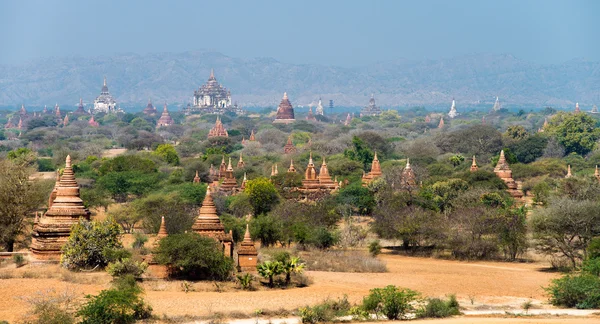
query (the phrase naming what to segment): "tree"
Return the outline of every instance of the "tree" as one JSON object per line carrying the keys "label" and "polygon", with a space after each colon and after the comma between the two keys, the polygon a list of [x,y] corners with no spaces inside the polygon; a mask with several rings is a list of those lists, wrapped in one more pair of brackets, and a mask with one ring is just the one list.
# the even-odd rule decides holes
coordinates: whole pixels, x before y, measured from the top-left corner
{"label": "tree", "polygon": [[282,265],[283,269],[283,273],[285,273],[285,281],[286,285],[289,285],[291,281],[291,275],[294,273],[302,273],[304,269],[305,265],[305,264],[300,262],[300,258],[298,257],[291,257],[286,260],[284,260]]}
{"label": "tree", "polygon": [[262,215],[253,218],[251,224],[250,228],[251,232],[253,238],[261,240],[261,246],[268,246],[273,245],[278,242],[282,240],[282,222],[270,214],[266,215]]}
{"label": "tree", "polygon": [[514,140],[521,140],[525,138],[529,135],[525,128],[523,126],[519,125],[514,125],[508,127],[504,135]]}
{"label": "tree", "polygon": [[369,312],[374,312],[378,315],[383,314],[390,320],[395,320],[404,319],[405,315],[414,310],[413,302],[420,296],[418,292],[408,289],[400,289],[392,284],[384,288],[379,288],[371,289],[369,295],[363,299],[363,309]]}
{"label": "tree", "polygon": [[506,212],[500,220],[500,245],[506,258],[513,261],[527,250],[527,232],[526,211],[523,205],[522,207],[507,210]]}
{"label": "tree", "polygon": [[449,159],[451,163],[452,163],[454,167],[456,167],[462,163],[465,160],[464,156],[460,155],[461,154],[458,154],[451,156]]}
{"label": "tree", "polygon": [[134,226],[141,220],[143,215],[140,213],[135,212],[131,205],[126,204],[118,205],[109,212],[109,216],[113,218],[123,229],[125,233],[132,233]]}
{"label": "tree", "polygon": [[353,136],[352,140],[353,150],[348,149],[344,151],[344,156],[352,160],[362,163],[365,170],[368,170],[372,162],[374,155],[372,151],[368,149],[366,145],[362,139],[357,136]]}
{"label": "tree", "polygon": [[168,144],[159,144],[154,153],[159,156],[166,162],[172,165],[178,165],[179,163],[179,157],[175,149],[172,145]]}
{"label": "tree", "polygon": [[583,156],[594,149],[597,141],[600,137],[600,131],[595,126],[596,122],[594,118],[586,114],[574,114],[566,116],[558,115],[552,118],[552,123],[562,118],[562,122],[550,129],[555,133],[560,144],[564,146],[567,154],[574,152]]}
{"label": "tree", "polygon": [[70,236],[67,242],[62,249],[63,254],[61,260],[61,265],[66,268],[73,270],[83,268],[105,267],[111,260],[111,252],[117,249],[122,249],[123,247],[120,241],[120,227],[115,221],[110,218],[104,221],[89,221],[82,219],[72,227]]}
{"label": "tree", "polygon": [[185,202],[177,192],[167,194],[159,193],[152,194],[141,199],[136,200],[131,203],[132,209],[132,213],[137,215],[129,216],[135,219],[141,219],[143,228],[150,233],[157,233],[160,226],[162,216],[165,216],[167,231],[170,234],[182,233],[190,229],[194,222],[197,215],[195,205]]}
{"label": "tree", "polygon": [[44,202],[45,194],[40,183],[35,181],[29,181],[29,177],[33,172],[32,168],[27,167],[25,162],[19,164],[18,161],[0,160],[0,241],[6,251],[11,252],[13,251],[15,243],[27,225],[26,218],[34,212]]}
{"label": "tree", "polygon": [[260,276],[265,277],[263,278],[268,278],[269,282],[269,287],[274,287],[274,277],[278,275],[283,273],[284,269],[282,263],[278,261],[265,261],[257,266],[257,270]]}
{"label": "tree", "polygon": [[111,172],[104,175],[98,179],[97,183],[100,188],[109,192],[114,200],[118,202],[124,202],[128,200],[130,193],[139,197],[153,189],[157,185],[159,173],[144,173],[140,171],[125,171],[123,172]]}
{"label": "tree", "polygon": [[574,268],[586,257],[586,248],[593,237],[600,235],[600,202],[587,200],[579,201],[563,197],[551,200],[546,208],[536,210],[533,215],[530,221],[533,232],[533,236],[536,241],[536,249],[543,253],[550,255],[560,255],[568,259]]}
{"label": "tree", "polygon": [[514,153],[518,161],[522,163],[531,163],[544,154],[544,151],[548,144],[548,138],[544,136],[540,135],[527,136],[529,137],[509,145],[510,150]]}
{"label": "tree", "polygon": [[194,279],[225,280],[229,278],[233,270],[233,263],[231,259],[223,254],[221,244],[212,238],[201,236],[195,233],[180,234],[170,235],[160,240],[159,245],[155,251],[155,260],[159,263],[168,266],[170,276]]}
{"label": "tree", "polygon": [[279,196],[275,187],[267,178],[261,177],[254,179],[247,181],[245,191],[248,195],[252,206],[254,211],[254,216],[255,216],[269,212],[273,207],[279,200]]}
{"label": "tree", "polygon": [[371,213],[374,206],[375,206],[375,202],[373,194],[369,189],[364,187],[358,182],[342,188],[336,198],[336,201],[341,204],[346,204],[353,207],[356,212],[361,215],[367,215]]}

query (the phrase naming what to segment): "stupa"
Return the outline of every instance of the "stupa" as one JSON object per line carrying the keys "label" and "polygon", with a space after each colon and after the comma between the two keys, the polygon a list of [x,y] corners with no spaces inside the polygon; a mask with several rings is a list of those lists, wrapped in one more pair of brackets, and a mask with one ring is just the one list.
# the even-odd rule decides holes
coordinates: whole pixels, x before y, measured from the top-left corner
{"label": "stupa", "polygon": [[291,160],[290,163],[290,167],[289,167],[287,172],[294,173],[296,172],[296,170],[293,163],[293,160]]}
{"label": "stupa", "polygon": [[237,252],[238,256],[238,271],[251,272],[256,271],[258,255],[258,253],[251,238],[248,224],[247,224],[245,233],[244,238]]}
{"label": "stupa", "polygon": [[152,116],[157,114],[157,110],[153,105],[150,99],[149,98],[146,108],[144,108],[143,112],[145,115]]}
{"label": "stupa", "polygon": [[224,192],[233,192],[236,190],[237,186],[237,181],[233,174],[234,170],[233,170],[231,162],[231,158],[229,158],[229,162],[227,168],[225,172],[225,175],[219,189]]}
{"label": "stupa", "polygon": [[161,223],[156,238],[157,236],[157,241],[156,240],[155,242],[156,244],[158,240],[168,236],[168,233],[166,227],[165,218],[163,215],[161,218]]}
{"label": "stupa", "polygon": [[568,164],[567,173],[565,177],[566,178],[570,178],[572,177],[571,166],[569,165]]}
{"label": "stupa", "polygon": [[174,122],[169,113],[167,108],[167,104],[165,103],[161,116],[157,122],[157,128],[162,127],[169,126],[174,124]]}
{"label": "stupa", "polygon": [[74,113],[74,114],[81,115],[87,114],[87,112],[85,110],[82,99],[81,97],[79,103],[78,107]]}
{"label": "stupa", "polygon": [[245,162],[243,160],[243,156],[241,152],[240,153],[239,160],[237,164],[237,167],[240,168],[244,168],[245,166]]}
{"label": "stupa", "polygon": [[168,236],[168,233],[166,227],[165,217],[162,215],[159,230],[152,245],[153,249],[152,253],[146,255],[144,260],[148,265],[147,271],[144,276],[151,278],[159,278],[164,279],[168,278],[168,267],[165,265],[161,265],[156,262],[154,258],[155,250],[159,245],[160,241]]}
{"label": "stupa", "polygon": [[501,108],[500,102],[499,101],[499,97],[496,97],[496,100],[493,106],[492,111],[495,112],[499,111]]}
{"label": "stupa", "polygon": [[324,156],[323,159],[318,178],[319,182],[319,187],[322,189],[328,189],[332,190],[337,189],[338,185],[336,182],[334,182],[329,174],[325,158]]}
{"label": "stupa", "polygon": [[451,119],[454,118],[459,115],[456,109],[456,106],[455,101],[453,98],[450,110],[448,114],[448,115]]}
{"label": "stupa", "polygon": [[312,107],[309,107],[309,110],[307,115],[306,120],[311,121],[316,121],[316,117],[314,116],[312,111]]}
{"label": "stupa", "polygon": [[590,112],[590,113],[595,114],[599,113],[597,105],[594,104],[592,107],[591,111]]}
{"label": "stupa", "polygon": [[312,157],[312,152],[311,152],[309,157],[309,161],[306,169],[304,178],[302,181],[302,188],[306,190],[311,190],[320,188],[319,187],[319,182],[317,172],[315,168],[314,163]]}
{"label": "stupa", "polygon": [[252,130],[249,138],[249,141],[256,141],[254,130]]}
{"label": "stupa", "polygon": [[193,183],[200,183],[200,179],[201,180],[199,176],[198,170],[196,170],[195,175],[195,177],[193,179]]}
{"label": "stupa", "polygon": [[416,176],[410,164],[410,162],[409,158],[407,158],[406,165],[402,172],[401,177],[401,188],[407,190],[411,190],[417,186],[416,180]]}
{"label": "stupa", "polygon": [[94,112],[101,112],[108,113],[117,111],[116,105],[117,103],[115,99],[110,95],[107,85],[106,77],[104,77],[104,81],[103,86],[101,90],[101,94],[94,100]]}
{"label": "stupa", "polygon": [[88,122],[88,125],[92,127],[99,127],[99,123],[95,121],[95,119],[93,115],[92,116]]}
{"label": "stupa", "polygon": [[67,113],[64,118],[62,123],[64,128],[65,127],[69,124],[69,118]]}
{"label": "stupa", "polygon": [[207,188],[206,194],[203,203],[199,210],[199,215],[192,227],[192,230],[199,235],[212,238],[220,242],[223,248],[224,255],[228,257],[233,257],[233,239],[231,233],[226,233],[223,225],[218,217],[216,207],[212,198],[211,189]]}
{"label": "stupa", "polygon": [[478,167],[476,161],[476,159],[475,154],[473,157],[472,164],[470,168],[470,172],[474,172],[478,171]]}
{"label": "stupa", "polygon": [[294,110],[288,98],[287,93],[284,93],[283,97],[277,109],[276,119],[272,123],[280,123],[287,124],[295,122]]}
{"label": "stupa", "polygon": [[576,103],[575,110],[574,112],[576,113],[580,113],[581,111],[578,103]]}
{"label": "stupa", "polygon": [[372,162],[371,171],[367,174],[363,174],[362,180],[363,186],[367,184],[373,180],[381,176],[382,174],[380,163],[377,156],[377,152],[375,152],[373,161]]}
{"label": "stupa", "polygon": [[227,169],[227,165],[225,161],[224,154],[222,157],[222,161],[219,167],[218,174],[218,179],[223,179],[225,176]]}
{"label": "stupa", "polygon": [[295,146],[293,144],[291,135],[288,137],[286,145],[284,147],[284,154],[291,154],[296,152],[297,151]]}
{"label": "stupa", "polygon": [[438,125],[438,129],[442,129],[444,126],[444,120],[442,116],[440,119],[440,121]]}
{"label": "stupa", "polygon": [[80,218],[89,220],[90,216],[90,212],[85,207],[80,197],[79,186],[75,179],[71,163],[71,157],[67,156],[66,161],[66,165],[56,191],[56,197],[49,208],[34,227],[32,236],[31,251],[35,258],[51,260],[59,260],[61,253],[61,248],[67,241],[71,232],[71,228],[74,224],[78,223]]}
{"label": "stupa", "polygon": [[247,183],[247,176],[245,171],[244,175],[240,189],[242,191],[244,191]]}
{"label": "stupa", "polygon": [[231,92],[220,84],[215,77],[214,71],[212,68],[207,82],[194,91],[193,102],[193,106],[195,110],[210,112],[215,112],[231,108],[232,104],[231,96]]}
{"label": "stupa", "polygon": [[273,164],[275,165],[272,165],[271,176],[272,177],[278,175],[278,169],[277,164]]}
{"label": "stupa", "polygon": [[319,98],[318,103],[315,110],[315,114],[323,116],[324,114],[324,107],[323,107],[321,98]]}
{"label": "stupa", "polygon": [[507,190],[510,195],[515,198],[523,198],[523,193],[518,189],[518,185],[512,177],[512,172],[507,162],[505,156],[503,149],[500,154],[500,157],[494,171],[498,177],[504,181],[508,188]]}
{"label": "stupa", "polygon": [[209,131],[208,138],[217,137],[228,137],[228,133],[226,129],[224,127],[221,121],[219,116],[217,116],[215,124],[215,126]]}
{"label": "stupa", "polygon": [[23,103],[19,111],[19,116],[22,118],[27,118],[29,116],[27,111],[25,107],[24,108],[24,104]]}
{"label": "stupa", "polygon": [[349,126],[351,123],[352,118],[350,114],[351,113],[348,113],[345,121],[344,122],[344,126]]}
{"label": "stupa", "polygon": [[361,110],[360,115],[361,117],[368,116],[377,116],[381,114],[382,113],[381,108],[377,106],[375,102],[374,95],[372,94],[368,105]]}

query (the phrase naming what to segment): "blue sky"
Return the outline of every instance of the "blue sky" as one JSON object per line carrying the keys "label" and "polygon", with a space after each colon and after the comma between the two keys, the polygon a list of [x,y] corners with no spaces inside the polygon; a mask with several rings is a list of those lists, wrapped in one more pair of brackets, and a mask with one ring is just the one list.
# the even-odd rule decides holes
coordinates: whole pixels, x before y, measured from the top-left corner
{"label": "blue sky", "polygon": [[181,52],[195,50],[213,50],[235,57],[272,57],[283,62],[349,66],[357,66],[397,59],[434,59],[476,53],[512,54],[522,59],[538,63],[557,63],[576,58],[600,61],[600,1],[373,1],[306,1],[111,1],[0,1],[0,64],[18,64],[32,59],[56,56],[94,56],[121,53]]}

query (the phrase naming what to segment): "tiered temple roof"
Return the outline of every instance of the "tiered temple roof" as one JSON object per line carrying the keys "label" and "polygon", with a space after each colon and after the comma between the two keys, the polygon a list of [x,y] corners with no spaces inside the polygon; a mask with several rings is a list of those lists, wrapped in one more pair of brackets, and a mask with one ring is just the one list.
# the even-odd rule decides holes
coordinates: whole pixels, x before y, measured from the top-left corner
{"label": "tiered temple roof", "polygon": [[322,190],[329,191],[333,190],[338,189],[338,184],[332,180],[329,174],[326,162],[324,157],[321,167],[318,175],[312,158],[312,153],[311,151],[308,164],[305,172],[305,176],[302,182],[302,187],[298,190],[305,192],[314,192]]}
{"label": "tiered temple roof", "polygon": [[87,114],[87,112],[85,111],[82,99],[81,97],[78,106],[78,107],[74,113],[80,115]]}
{"label": "tiered temple roof", "polygon": [[157,122],[157,128],[162,127],[169,126],[174,124],[174,122],[169,113],[167,108],[167,104],[165,103],[161,116]]}
{"label": "tiered temple roof", "polygon": [[287,93],[284,93],[283,97],[277,109],[276,119],[272,122],[275,123],[286,123],[284,124],[292,123],[295,121],[294,112],[294,110],[288,98]]}
{"label": "tiered temple roof", "polygon": [[213,68],[207,82],[201,86],[194,93],[193,105],[194,107],[213,111],[225,109],[231,107],[231,92],[224,87],[216,80]]}
{"label": "tiered temple roof", "polygon": [[249,138],[249,141],[256,141],[254,130],[252,130]]}
{"label": "tiered temple roof", "polygon": [[319,180],[319,185],[321,189],[337,189],[338,185],[336,182],[334,182],[329,174],[325,158],[324,156],[323,159],[318,178]]}
{"label": "tiered temple roof", "polygon": [[377,106],[375,102],[374,95],[372,94],[368,105],[361,110],[360,115],[361,117],[366,116],[376,116],[381,114],[382,113],[381,109]]}
{"label": "tiered temple roof", "polygon": [[101,90],[101,94],[94,100],[94,112],[104,112],[106,113],[113,112],[116,110],[116,101],[110,94],[107,86],[106,77],[104,77],[104,81],[103,86]]}
{"label": "tiered temple roof", "polygon": [[219,191],[230,192],[234,192],[237,188],[237,181],[233,174],[233,170],[231,162],[231,158],[229,158],[229,162],[225,172],[225,175],[221,184],[219,188],[221,190]]}
{"label": "tiered temple roof", "polygon": [[372,162],[371,171],[367,174],[363,174],[362,181],[363,185],[365,185],[375,179],[381,176],[382,174],[380,163],[377,156],[377,152],[375,152],[373,161]]}
{"label": "tiered temple roof", "polygon": [[202,236],[214,238],[222,244],[225,256],[233,257],[233,239],[231,233],[226,233],[224,227],[219,218],[211,193],[210,187],[208,186],[204,200],[200,208],[198,217],[192,227],[192,230]]}
{"label": "tiered temple roof", "polygon": [[215,126],[209,131],[208,138],[217,137],[228,137],[228,133],[226,129],[224,127],[219,116],[217,116],[215,124]]}
{"label": "tiered temple roof", "polygon": [[143,113],[150,116],[157,114],[157,110],[153,105],[150,99],[149,98],[146,108],[144,108]]}
{"label": "tiered temple roof", "polygon": [[295,166],[294,168],[293,160],[291,160],[290,163],[290,167],[289,167],[287,172],[295,173],[296,171]]}
{"label": "tiered temple roof", "polygon": [[518,189],[518,185],[512,177],[512,172],[507,161],[505,157],[504,150],[502,150],[497,164],[494,171],[498,177],[504,181],[508,188],[507,190],[512,197],[517,198],[523,198],[523,193]]}
{"label": "tiered temple roof", "polygon": [[245,166],[245,162],[243,160],[243,156],[241,152],[240,153],[239,160],[237,164],[237,167],[240,168],[244,168]]}
{"label": "tiered temple roof", "polygon": [[295,153],[297,150],[295,146],[293,144],[291,135],[288,137],[286,145],[284,147],[284,154],[288,154]]}
{"label": "tiered temple roof", "polygon": [[34,227],[31,248],[32,253],[36,258],[43,259],[56,259],[60,258],[62,246],[66,243],[71,232],[71,227],[78,222],[80,218],[90,219],[90,211],[86,209],[80,196],[79,187],[72,169],[70,156],[67,156],[65,169],[56,189],[56,197],[47,211]]}
{"label": "tiered temple roof", "polygon": [[156,243],[161,239],[168,236],[168,233],[166,227],[165,218],[163,215],[161,218],[161,222],[158,233],[157,234],[157,241],[155,241]]}
{"label": "tiered temple roof", "polygon": [[227,165],[225,161],[224,154],[222,157],[222,161],[219,167],[218,173],[218,177],[219,179],[223,179],[225,176],[227,169]]}
{"label": "tiered temple roof", "polygon": [[99,123],[95,121],[94,115],[93,114],[88,122],[88,126],[89,125],[92,127],[99,127]]}

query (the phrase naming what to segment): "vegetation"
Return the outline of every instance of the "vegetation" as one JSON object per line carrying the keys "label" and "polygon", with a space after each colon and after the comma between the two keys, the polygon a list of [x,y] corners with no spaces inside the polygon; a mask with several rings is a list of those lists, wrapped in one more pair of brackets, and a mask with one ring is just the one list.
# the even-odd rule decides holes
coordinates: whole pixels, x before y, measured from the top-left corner
{"label": "vegetation", "polygon": [[384,288],[377,288],[370,290],[370,294],[364,298],[362,307],[367,312],[385,316],[388,320],[394,320],[405,319],[405,316],[409,313],[415,311],[413,303],[416,301],[419,296],[418,292],[408,289],[400,289],[395,286],[391,285]]}
{"label": "vegetation", "polygon": [[65,268],[73,270],[78,269],[104,268],[111,261],[119,260],[123,254],[115,251],[123,248],[119,238],[121,233],[120,228],[117,223],[110,219],[101,222],[97,221],[88,221],[81,219],[78,223],[73,226],[68,241],[63,247],[62,251],[61,264]]}

